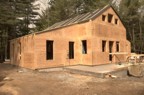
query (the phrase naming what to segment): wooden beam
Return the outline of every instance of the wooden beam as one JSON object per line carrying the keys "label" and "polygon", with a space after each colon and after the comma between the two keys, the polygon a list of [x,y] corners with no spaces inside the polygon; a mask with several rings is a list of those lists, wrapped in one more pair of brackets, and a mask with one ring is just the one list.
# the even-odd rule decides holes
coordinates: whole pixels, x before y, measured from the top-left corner
{"label": "wooden beam", "polygon": [[111,55],[115,55],[113,54],[117,55],[128,54],[128,52],[114,52],[112,53],[108,53]]}

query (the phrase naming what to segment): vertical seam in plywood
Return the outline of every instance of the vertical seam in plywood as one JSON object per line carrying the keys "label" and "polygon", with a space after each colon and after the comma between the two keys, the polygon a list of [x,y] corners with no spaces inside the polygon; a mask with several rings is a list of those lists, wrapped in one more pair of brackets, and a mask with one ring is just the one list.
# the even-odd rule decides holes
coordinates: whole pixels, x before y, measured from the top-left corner
{"label": "vertical seam in plywood", "polygon": [[34,69],[38,68],[37,67],[37,55],[35,45],[36,47],[35,42],[35,36],[36,36],[34,32],[33,36],[33,40],[34,50],[34,54],[33,52],[34,56]]}

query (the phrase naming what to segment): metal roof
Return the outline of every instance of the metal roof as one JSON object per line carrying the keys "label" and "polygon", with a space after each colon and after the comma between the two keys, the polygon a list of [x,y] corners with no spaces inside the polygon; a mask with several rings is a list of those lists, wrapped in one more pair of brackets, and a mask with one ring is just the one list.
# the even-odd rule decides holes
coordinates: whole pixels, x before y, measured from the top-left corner
{"label": "metal roof", "polygon": [[112,6],[108,5],[104,7],[105,8],[94,10],[96,11],[90,12],[76,16],[77,17],[70,18],[66,20],[59,22],[56,23],[44,30],[36,33],[37,34],[44,32],[45,32],[55,29],[60,28],[71,25],[78,23],[80,23],[88,21],[92,19],[93,20],[94,19],[102,13],[107,9]]}

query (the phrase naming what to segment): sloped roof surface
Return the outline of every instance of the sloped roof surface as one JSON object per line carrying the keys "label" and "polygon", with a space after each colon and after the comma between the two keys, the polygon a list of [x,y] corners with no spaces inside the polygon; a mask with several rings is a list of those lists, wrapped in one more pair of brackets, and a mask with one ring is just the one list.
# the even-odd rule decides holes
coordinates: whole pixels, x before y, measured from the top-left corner
{"label": "sloped roof surface", "polygon": [[56,23],[44,30],[45,31],[37,32],[40,33],[46,31],[48,31],[59,28],[71,25],[78,23],[80,23],[88,21],[97,17],[98,16],[104,11],[110,7],[112,6],[108,5],[104,7],[105,8],[94,10],[96,11],[90,12],[76,16],[77,17],[70,18],[66,20],[59,22]]}
{"label": "sloped roof surface", "polygon": [[68,19],[54,24],[47,29],[45,30],[51,30],[52,29],[61,27],[71,25],[77,23],[78,23],[89,20],[100,10],[98,8],[96,11],[83,14],[79,15],[75,17],[71,18]]}

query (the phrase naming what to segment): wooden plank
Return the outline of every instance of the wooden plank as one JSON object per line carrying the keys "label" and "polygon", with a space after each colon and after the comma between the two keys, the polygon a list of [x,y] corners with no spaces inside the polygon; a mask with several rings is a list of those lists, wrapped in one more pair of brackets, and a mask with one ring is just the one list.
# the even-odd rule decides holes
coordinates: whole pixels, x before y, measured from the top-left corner
{"label": "wooden plank", "polygon": [[116,55],[127,54],[129,53],[127,52],[115,52],[111,53],[108,54],[112,55],[115,54]]}

